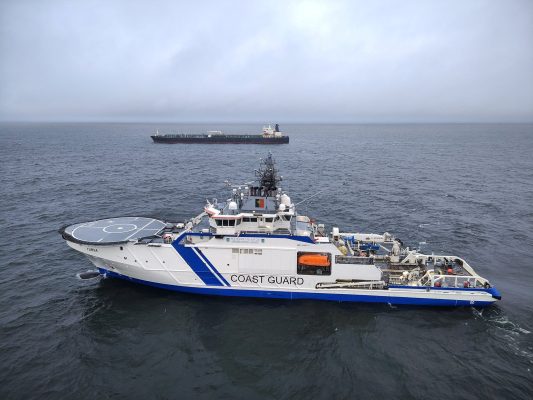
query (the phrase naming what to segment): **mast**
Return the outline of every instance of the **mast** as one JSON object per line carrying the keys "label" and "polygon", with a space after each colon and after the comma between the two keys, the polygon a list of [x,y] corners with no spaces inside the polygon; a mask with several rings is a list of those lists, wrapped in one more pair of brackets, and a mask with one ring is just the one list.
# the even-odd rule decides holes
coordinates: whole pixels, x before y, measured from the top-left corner
{"label": "mast", "polygon": [[254,172],[258,178],[259,184],[265,196],[271,196],[277,189],[277,185],[282,179],[278,174],[272,154],[270,151],[266,159],[261,159],[260,168]]}

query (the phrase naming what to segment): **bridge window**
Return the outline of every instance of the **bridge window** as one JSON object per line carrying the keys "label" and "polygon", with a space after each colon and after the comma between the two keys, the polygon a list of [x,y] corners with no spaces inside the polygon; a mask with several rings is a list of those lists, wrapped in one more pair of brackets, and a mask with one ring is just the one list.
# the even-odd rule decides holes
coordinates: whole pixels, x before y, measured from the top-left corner
{"label": "bridge window", "polygon": [[297,252],[297,273],[303,275],[331,275],[331,253],[303,252]]}
{"label": "bridge window", "polygon": [[225,227],[239,225],[240,223],[240,219],[236,220],[217,219],[215,221],[217,226],[223,226]]}

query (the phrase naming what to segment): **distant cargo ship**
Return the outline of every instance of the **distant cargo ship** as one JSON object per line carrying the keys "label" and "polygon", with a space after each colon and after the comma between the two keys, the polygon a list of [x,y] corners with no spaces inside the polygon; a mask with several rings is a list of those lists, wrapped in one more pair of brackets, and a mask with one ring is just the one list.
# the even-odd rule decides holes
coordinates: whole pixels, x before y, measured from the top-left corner
{"label": "distant cargo ship", "polygon": [[265,126],[264,125],[262,134],[252,135],[244,134],[246,135],[225,134],[220,131],[210,131],[205,134],[166,134],[162,135],[157,132],[153,135],[151,137],[155,143],[167,143],[171,144],[176,143],[199,143],[222,144],[282,144],[289,143],[289,137],[282,134],[279,130],[279,125],[276,123],[273,129],[271,125]]}

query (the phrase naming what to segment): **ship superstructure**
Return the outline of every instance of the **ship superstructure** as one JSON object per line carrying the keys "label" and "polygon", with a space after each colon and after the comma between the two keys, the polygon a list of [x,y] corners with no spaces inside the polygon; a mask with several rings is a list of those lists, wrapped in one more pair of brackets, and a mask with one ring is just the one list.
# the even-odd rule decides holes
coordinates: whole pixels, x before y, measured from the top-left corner
{"label": "ship superstructure", "polygon": [[327,231],[325,225],[317,223],[307,216],[299,214],[291,198],[280,187],[281,177],[270,154],[256,172],[257,181],[241,185],[229,185],[231,193],[225,202],[208,201],[202,213],[188,221],[180,223],[168,223],[155,218],[137,217],[113,218],[66,226],[59,231],[70,247],[87,255],[103,276],[123,279],[172,290],[211,295],[367,302],[402,304],[457,306],[465,305],[487,306],[500,299],[500,294],[463,259],[453,255],[428,255],[407,247],[390,233],[376,234],[341,232],[336,226]]}

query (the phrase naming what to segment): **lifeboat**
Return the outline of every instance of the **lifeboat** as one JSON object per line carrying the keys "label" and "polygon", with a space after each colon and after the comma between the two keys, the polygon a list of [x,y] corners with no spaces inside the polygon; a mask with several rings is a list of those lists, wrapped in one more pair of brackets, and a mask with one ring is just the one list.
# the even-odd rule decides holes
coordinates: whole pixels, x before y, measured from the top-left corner
{"label": "lifeboat", "polygon": [[298,256],[298,263],[299,265],[315,267],[327,267],[331,266],[330,258],[327,254],[317,253],[305,253],[307,254],[302,254]]}
{"label": "lifeboat", "polygon": [[220,210],[216,209],[213,205],[209,204],[208,205],[204,207],[204,211],[211,217],[220,214]]}

